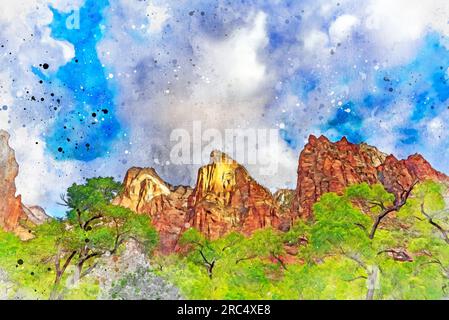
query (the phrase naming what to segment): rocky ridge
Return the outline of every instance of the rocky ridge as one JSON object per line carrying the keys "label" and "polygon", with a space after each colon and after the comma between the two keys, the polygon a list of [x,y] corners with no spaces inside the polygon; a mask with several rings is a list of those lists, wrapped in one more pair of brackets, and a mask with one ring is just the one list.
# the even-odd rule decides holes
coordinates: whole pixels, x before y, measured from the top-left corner
{"label": "rocky ridge", "polygon": [[25,226],[28,223],[37,225],[46,221],[50,218],[42,208],[36,206],[28,207],[22,204],[22,200],[20,195],[16,196],[16,189],[15,180],[19,172],[19,166],[16,160],[14,150],[10,147],[9,142],[10,135],[6,132],[0,129],[0,227],[7,231],[12,231],[19,235],[24,240],[30,239],[32,235]]}
{"label": "rocky ridge", "polygon": [[380,152],[377,148],[364,144],[352,144],[345,137],[334,143],[324,136],[316,137],[312,135],[300,155],[298,167],[298,175],[296,193],[292,208],[292,214],[294,218],[310,219],[313,215],[312,206],[324,193],[331,192],[341,194],[348,185],[365,182],[369,184],[382,183],[386,189],[394,194],[399,194],[409,187],[416,181],[433,180],[449,184],[449,177],[437,171],[419,154],[413,155],[404,160],[398,160],[393,156]]}
{"label": "rocky ridge", "polygon": [[[256,230],[270,226],[284,231],[288,230],[295,219],[313,219],[312,205],[325,193],[330,192],[341,194],[348,185],[365,182],[369,184],[381,183],[390,193],[399,194],[416,182],[429,179],[449,184],[449,177],[436,170],[419,154],[412,155],[406,159],[399,160],[392,155],[388,155],[367,144],[352,144],[345,138],[333,143],[324,136],[316,137],[312,135],[299,156],[297,175],[297,186],[295,190],[282,189],[273,194],[266,188],[255,181],[244,167],[220,151],[212,151],[209,163],[199,169],[196,183],[193,188],[186,186],[173,186],[163,180],[153,168],[129,168],[123,182],[124,190],[112,203],[131,209],[137,213],[151,216],[152,222],[160,236],[160,252],[168,253],[178,249],[178,240],[182,233],[190,227],[196,228],[210,239],[216,239],[234,231],[249,235]],[[18,174],[19,167],[15,159],[14,150],[8,145],[9,135],[5,132],[0,130],[0,212],[0,227],[8,231],[13,231],[26,240],[32,237],[25,226],[31,224],[40,224],[50,219],[42,208],[36,206],[28,207],[22,204],[21,197],[16,195],[15,179]]]}

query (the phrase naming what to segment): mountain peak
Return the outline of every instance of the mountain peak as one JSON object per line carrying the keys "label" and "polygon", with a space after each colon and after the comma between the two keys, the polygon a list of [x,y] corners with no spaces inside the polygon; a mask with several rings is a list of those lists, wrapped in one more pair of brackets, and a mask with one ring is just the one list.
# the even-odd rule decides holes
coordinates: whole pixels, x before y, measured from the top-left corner
{"label": "mountain peak", "polygon": [[120,205],[131,209],[137,212],[139,212],[142,207],[151,202],[152,199],[156,197],[170,194],[170,186],[163,180],[159,176],[153,168],[148,168],[132,167],[127,172],[125,176],[124,183],[125,188],[122,194],[114,200],[114,204]]}
{"label": "mountain peak", "polygon": [[219,151],[213,151],[211,155],[211,163],[202,167],[198,171],[197,181],[193,192],[189,200],[189,225],[194,226],[211,239],[217,238],[233,230],[248,234],[260,228],[271,225],[276,225],[279,221],[276,211],[275,201],[269,190],[260,185],[252,178],[244,167],[224,153]]}
{"label": "mountain peak", "polygon": [[0,130],[0,182],[1,180],[0,189],[0,226],[9,231],[15,230],[18,227],[20,218],[24,215],[21,202],[21,197],[16,195],[16,191],[15,180],[18,174],[19,167],[16,160],[14,151],[9,144],[9,135],[5,130]]}
{"label": "mountain peak", "polygon": [[219,150],[213,150],[210,155],[210,163],[213,164],[218,164],[222,163],[231,164],[237,165],[238,163],[228,155],[225,153]]}
{"label": "mountain peak", "polygon": [[160,243],[159,250],[162,252],[168,252],[173,251],[176,246],[181,231],[185,229],[187,207],[188,199],[192,192],[191,188],[182,186],[174,187],[164,181],[153,168],[147,168],[133,167],[128,170],[125,176],[123,184],[124,188],[123,192],[113,200],[113,204],[122,206],[132,210],[140,214],[146,214],[152,217],[152,223],[160,235]]}
{"label": "mountain peak", "polygon": [[404,160],[398,160],[394,155],[388,155],[365,143],[353,144],[344,137],[338,142],[332,143],[326,138],[310,136],[309,141],[300,155],[298,167],[298,178],[295,198],[292,207],[293,215],[309,219],[312,215],[312,206],[324,193],[333,192],[341,194],[348,185],[365,182],[369,184],[382,183],[388,191],[396,194],[400,193],[403,187],[408,187],[416,180],[421,181],[429,179],[445,182],[449,181],[448,177],[437,171],[419,154],[412,155]]}

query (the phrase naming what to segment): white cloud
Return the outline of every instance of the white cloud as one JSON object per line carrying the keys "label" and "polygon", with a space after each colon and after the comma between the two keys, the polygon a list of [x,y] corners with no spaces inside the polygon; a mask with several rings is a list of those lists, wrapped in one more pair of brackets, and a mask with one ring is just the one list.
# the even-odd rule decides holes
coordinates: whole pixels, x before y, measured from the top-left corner
{"label": "white cloud", "polygon": [[332,24],[329,29],[329,34],[331,41],[335,44],[343,42],[347,37],[351,35],[352,31],[359,23],[359,19],[352,15],[346,14],[338,17]]}
{"label": "white cloud", "polygon": [[209,40],[203,38],[197,40],[200,50],[198,54],[202,59],[200,67],[207,77],[224,88],[228,88],[233,95],[238,95],[244,98],[252,95],[259,90],[261,86],[266,80],[267,73],[265,64],[260,60],[259,52],[268,44],[268,38],[266,32],[266,14],[260,11],[254,18],[252,23],[249,26],[236,31],[223,41]]}
{"label": "white cloud", "polygon": [[16,182],[18,193],[22,195],[23,202],[29,205],[40,205],[44,207],[55,207],[59,194],[64,192],[73,181],[79,181],[81,177],[74,161],[64,161],[64,162],[53,160],[51,156],[45,152],[45,142],[39,139],[41,128],[27,129],[29,128],[17,128],[12,133],[10,146],[15,150],[16,158],[20,168],[18,177]]}
{"label": "white cloud", "polygon": [[157,33],[161,31],[165,23],[170,17],[168,13],[168,8],[161,6],[154,5],[153,3],[150,3],[147,7],[146,11],[149,23],[149,32],[152,33]]}
{"label": "white cloud", "polygon": [[[79,172],[75,171],[76,162],[58,162],[45,152],[45,144],[41,139],[46,124],[27,120],[21,117],[25,113],[24,108],[28,102],[25,91],[32,93],[42,92],[42,85],[38,83],[38,79],[31,71],[31,67],[45,61],[50,64],[51,70],[55,70],[74,56],[73,46],[67,42],[54,40],[50,35],[50,30],[48,26],[52,20],[52,14],[49,5],[66,12],[79,7],[85,0],[18,0],[14,1],[2,1],[0,5],[0,38],[10,54],[0,55],[0,64],[4,67],[0,75],[0,83],[3,87],[0,93],[1,108],[4,104],[8,106],[8,111],[0,111],[0,129],[5,129],[11,134],[11,146],[15,149],[16,157],[20,167],[19,175],[16,181],[17,187],[17,193],[22,195],[24,203],[32,205],[37,204],[45,207],[54,206],[59,194],[73,181],[79,179]],[[25,111],[30,119],[46,119],[48,110],[39,106],[39,110],[31,107]]]}
{"label": "white cloud", "polygon": [[449,1],[443,0],[429,0],[425,1],[419,0],[373,0],[365,7],[364,18],[364,24],[367,30],[371,32],[372,38],[380,49],[383,49],[390,53],[389,58],[391,64],[399,64],[409,60],[416,52],[425,34],[430,31],[435,31],[447,36],[449,36],[448,14],[449,10]]}
{"label": "white cloud", "polygon": [[329,44],[329,40],[328,35],[323,32],[316,30],[311,30],[304,38],[304,46],[306,50],[313,52],[318,52],[323,53]]}
{"label": "white cloud", "polygon": [[429,0],[425,1],[419,0],[373,0],[371,4],[367,7],[368,16],[366,22],[367,28],[384,31],[382,33],[386,41],[397,42],[418,40],[429,27],[444,34],[449,35],[449,29],[448,20],[449,2],[445,0]]}

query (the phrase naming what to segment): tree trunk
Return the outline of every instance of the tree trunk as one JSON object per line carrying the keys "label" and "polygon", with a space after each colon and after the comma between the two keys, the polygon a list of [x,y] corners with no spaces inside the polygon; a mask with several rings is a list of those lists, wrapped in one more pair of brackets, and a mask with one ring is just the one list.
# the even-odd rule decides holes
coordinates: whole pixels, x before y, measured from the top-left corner
{"label": "tree trunk", "polygon": [[58,297],[57,297],[59,285],[62,277],[62,276],[63,275],[58,272],[55,279],[52,289],[50,293],[49,300],[57,300]]}
{"label": "tree trunk", "polygon": [[80,261],[76,266],[73,276],[72,281],[71,281],[73,286],[74,285],[78,283],[81,277],[82,268],[83,268],[84,261]]}
{"label": "tree trunk", "polygon": [[374,296],[377,284],[378,272],[378,268],[376,267],[372,267],[372,270],[369,272],[368,277],[367,283],[368,289],[366,297],[366,300],[374,300]]}
{"label": "tree trunk", "polygon": [[77,251],[73,251],[67,259],[64,264],[62,268],[60,266],[60,257],[61,253],[59,250],[57,254],[55,257],[55,272],[56,272],[54,284],[49,298],[51,300],[56,300],[58,291],[59,285],[64,274],[67,268],[71,262]]}

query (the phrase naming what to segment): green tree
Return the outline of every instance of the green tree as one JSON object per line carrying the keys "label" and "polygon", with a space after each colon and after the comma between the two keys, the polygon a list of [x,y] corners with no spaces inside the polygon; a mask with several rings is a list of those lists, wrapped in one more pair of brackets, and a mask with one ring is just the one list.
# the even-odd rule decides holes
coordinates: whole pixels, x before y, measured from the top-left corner
{"label": "green tree", "polygon": [[150,251],[157,242],[157,233],[151,225],[149,216],[139,215],[128,209],[110,204],[121,190],[121,185],[110,178],[92,178],[82,185],[74,184],[68,189],[67,195],[62,196],[63,204],[69,208],[66,220],[61,223],[48,224],[44,233],[54,235],[56,251],[54,256],[55,274],[55,287],[57,287],[70,264],[74,264],[75,268],[72,283],[76,283],[92,271],[97,264],[96,260],[106,254],[114,254],[128,239],[133,239],[144,245]]}
{"label": "green tree", "polygon": [[210,279],[212,279],[214,269],[218,260],[222,259],[227,253],[230,250],[240,242],[244,238],[237,233],[232,233],[225,237],[216,241],[210,241],[202,234],[198,230],[191,228],[182,235],[180,242],[181,245],[188,246],[194,249],[194,254],[189,256],[194,263],[204,266]]}
{"label": "green tree", "polygon": [[382,221],[394,212],[398,212],[406,205],[408,200],[412,194],[413,190],[419,181],[414,182],[407,188],[403,187],[398,180],[397,185],[403,190],[394,196],[386,191],[382,185],[377,184],[370,186],[366,183],[358,184],[350,186],[346,191],[346,194],[351,200],[359,202],[361,205],[369,208],[371,213],[375,213],[374,220],[369,233],[369,238],[373,239]]}

